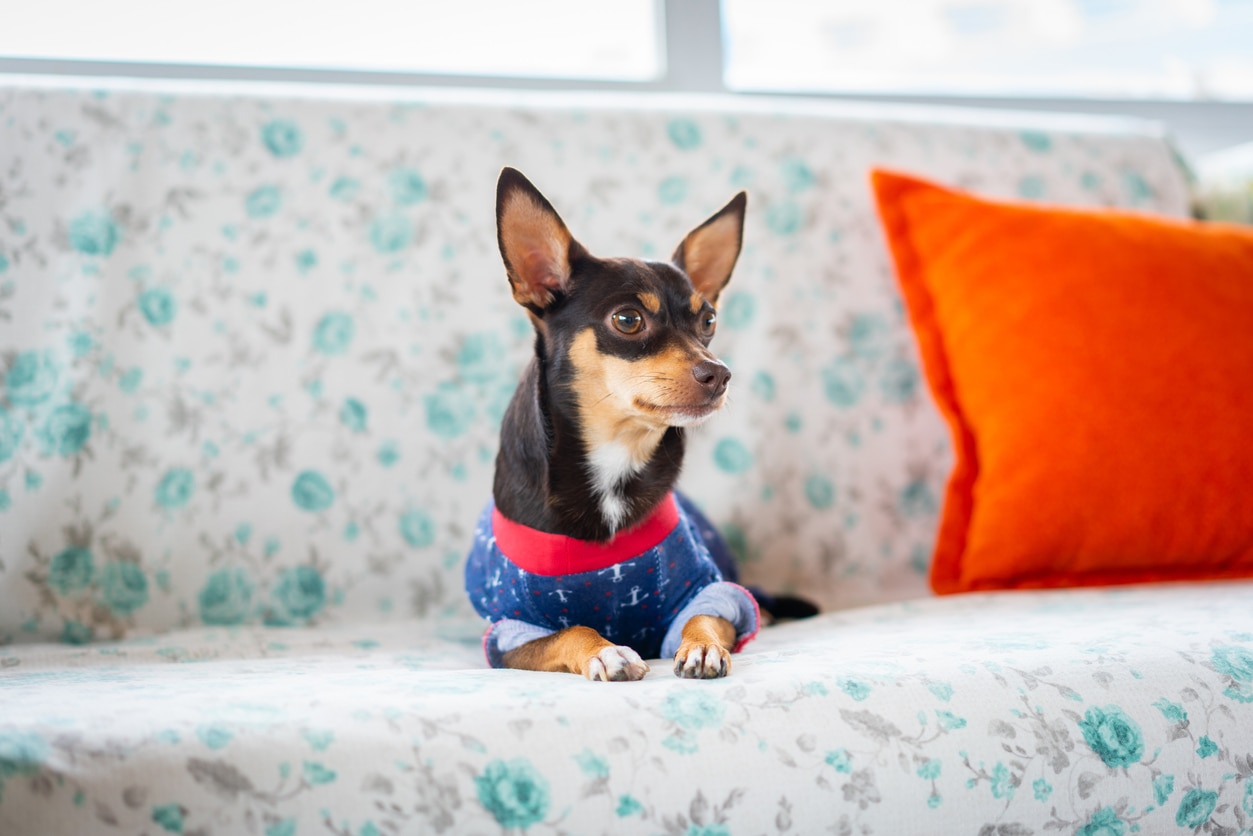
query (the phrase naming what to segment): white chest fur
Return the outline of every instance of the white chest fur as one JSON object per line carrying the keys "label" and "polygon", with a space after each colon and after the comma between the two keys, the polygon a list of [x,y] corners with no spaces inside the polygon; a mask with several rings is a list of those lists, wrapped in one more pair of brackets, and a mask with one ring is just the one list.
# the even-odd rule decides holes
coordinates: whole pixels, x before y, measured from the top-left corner
{"label": "white chest fur", "polygon": [[637,450],[628,445],[615,441],[600,443],[589,452],[587,460],[591,478],[592,487],[604,518],[611,531],[616,533],[631,511],[630,498],[624,494],[625,483],[648,463],[648,458],[639,458]]}

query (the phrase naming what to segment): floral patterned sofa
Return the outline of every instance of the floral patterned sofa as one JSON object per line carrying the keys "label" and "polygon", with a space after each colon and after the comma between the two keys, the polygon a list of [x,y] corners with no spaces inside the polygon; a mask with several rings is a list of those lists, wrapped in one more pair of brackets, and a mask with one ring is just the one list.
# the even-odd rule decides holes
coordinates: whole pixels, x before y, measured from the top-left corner
{"label": "floral patterned sofa", "polygon": [[[582,833],[1250,833],[1253,820],[1253,585],[1240,582],[932,597],[925,576],[952,451],[925,384],[870,195],[868,168],[885,165],[991,195],[1186,214],[1189,184],[1166,139],[1140,122],[742,100],[109,83],[91,87],[16,77],[0,86],[0,833]],[[725,532],[748,582],[816,599],[825,615],[765,629],[723,681],[680,681],[662,664],[639,684],[487,669],[459,574],[476,516],[487,495],[500,417],[530,346],[530,326],[509,297],[494,240],[493,182],[502,164],[522,168],[593,251],[664,258],[682,233],[743,187],[751,193],[744,253],[723,301],[716,348],[736,372],[732,406],[694,435],[683,485]]]}

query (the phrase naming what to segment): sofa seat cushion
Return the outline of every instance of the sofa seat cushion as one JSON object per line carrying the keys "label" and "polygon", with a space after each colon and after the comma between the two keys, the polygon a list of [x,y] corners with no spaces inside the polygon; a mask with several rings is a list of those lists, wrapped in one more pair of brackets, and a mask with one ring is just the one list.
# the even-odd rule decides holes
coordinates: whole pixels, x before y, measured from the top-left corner
{"label": "sofa seat cushion", "polygon": [[1071,832],[1092,824],[1157,833],[1206,823],[1239,830],[1253,818],[1253,634],[1248,615],[1253,583],[1234,582],[1052,592],[985,593],[874,606],[765,629],[724,681],[677,680],[661,661],[643,682],[601,684],[569,675],[487,670],[481,657],[479,623],[442,636],[397,624],[348,628],[203,630],[85,647],[35,645],[0,648],[0,832],[369,833],[396,832],[711,832],[905,832]]}

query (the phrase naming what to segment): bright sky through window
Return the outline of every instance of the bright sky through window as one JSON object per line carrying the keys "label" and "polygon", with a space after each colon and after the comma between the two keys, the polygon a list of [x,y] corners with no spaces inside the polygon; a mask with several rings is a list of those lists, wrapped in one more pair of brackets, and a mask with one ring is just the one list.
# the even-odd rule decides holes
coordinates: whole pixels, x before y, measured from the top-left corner
{"label": "bright sky through window", "polygon": [[913,94],[1253,100],[1253,0],[894,0],[878,3],[850,0],[723,0],[727,37],[727,83],[732,89]]}
{"label": "bright sky through window", "polygon": [[6,4],[0,35],[0,56],[156,63],[328,69],[649,81],[661,75],[663,66],[658,5],[652,0],[581,1],[575,0],[357,0],[341,4],[291,0],[38,0]]}

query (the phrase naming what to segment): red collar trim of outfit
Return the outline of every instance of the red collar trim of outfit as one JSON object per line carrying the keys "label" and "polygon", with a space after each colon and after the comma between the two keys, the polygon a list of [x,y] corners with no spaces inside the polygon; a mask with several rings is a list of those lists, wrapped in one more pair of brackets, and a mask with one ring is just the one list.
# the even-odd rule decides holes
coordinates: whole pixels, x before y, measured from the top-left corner
{"label": "red collar trim of outfit", "polygon": [[529,573],[546,576],[560,576],[603,569],[646,552],[662,543],[680,522],[680,512],[673,493],[669,493],[646,519],[631,529],[620,532],[609,542],[602,543],[542,532],[507,519],[494,507],[492,513],[493,533],[500,551],[513,563]]}

